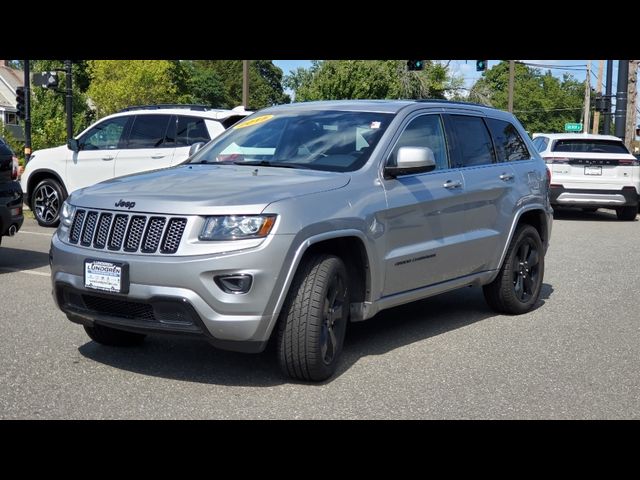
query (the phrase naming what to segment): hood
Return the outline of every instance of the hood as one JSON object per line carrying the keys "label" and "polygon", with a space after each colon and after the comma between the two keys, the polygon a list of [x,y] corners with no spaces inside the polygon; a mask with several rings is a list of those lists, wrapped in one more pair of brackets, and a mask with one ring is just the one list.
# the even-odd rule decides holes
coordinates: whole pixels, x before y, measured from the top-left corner
{"label": "hood", "polygon": [[245,214],[262,212],[270,203],[309,194],[341,188],[349,183],[350,177],[347,173],[328,172],[285,168],[225,165],[194,165],[180,166],[116,178],[73,192],[71,201],[73,205],[92,208],[152,213],[213,215],[226,213]]}
{"label": "hood", "polygon": [[46,156],[48,157],[52,155],[58,157],[62,154],[68,154],[70,151],[66,144],[61,146],[42,149],[37,150],[32,153],[31,158],[35,159],[41,156]]}

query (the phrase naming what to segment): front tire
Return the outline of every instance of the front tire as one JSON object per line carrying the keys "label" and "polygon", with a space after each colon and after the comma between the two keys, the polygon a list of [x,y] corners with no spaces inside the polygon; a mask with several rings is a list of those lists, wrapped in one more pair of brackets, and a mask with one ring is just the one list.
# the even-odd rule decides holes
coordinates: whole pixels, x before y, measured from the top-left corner
{"label": "front tire", "polygon": [[538,231],[530,225],[525,224],[518,227],[510,244],[504,261],[499,273],[495,280],[483,287],[484,297],[490,307],[499,312],[509,314],[521,314],[530,311],[535,305],[539,298],[544,272],[544,249]]}
{"label": "front tire", "polygon": [[145,339],[145,335],[111,328],[102,325],[94,324],[94,326],[83,326],[88,336],[94,341],[103,345],[121,347],[140,345]]}
{"label": "front tire", "polygon": [[59,216],[62,204],[67,197],[65,190],[55,179],[47,178],[37,184],[32,195],[31,208],[39,225],[45,227],[57,227],[59,223]]}
{"label": "front tire", "polygon": [[281,370],[287,375],[295,379],[310,381],[322,381],[333,375],[337,367],[342,350],[349,313],[350,300],[347,271],[342,260],[334,255],[319,254],[307,258],[301,265],[294,280],[281,314],[278,333],[278,357]]}

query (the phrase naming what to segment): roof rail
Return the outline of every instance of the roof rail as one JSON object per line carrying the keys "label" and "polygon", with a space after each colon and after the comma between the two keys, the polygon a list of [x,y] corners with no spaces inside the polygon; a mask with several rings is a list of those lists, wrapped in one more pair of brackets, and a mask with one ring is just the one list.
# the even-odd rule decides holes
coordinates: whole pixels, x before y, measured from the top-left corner
{"label": "roof rail", "polygon": [[467,102],[451,100],[441,99],[418,99],[417,102],[426,103],[439,103],[456,104],[468,106],[474,106],[487,108],[496,109],[495,107],[488,105],[478,104],[480,103]]}
{"label": "roof rail", "polygon": [[197,111],[204,111],[216,109],[215,107],[205,105],[191,104],[155,104],[153,105],[145,105],[128,107],[120,110],[119,112],[124,112],[136,110],[151,110],[172,108],[179,109],[185,109]]}

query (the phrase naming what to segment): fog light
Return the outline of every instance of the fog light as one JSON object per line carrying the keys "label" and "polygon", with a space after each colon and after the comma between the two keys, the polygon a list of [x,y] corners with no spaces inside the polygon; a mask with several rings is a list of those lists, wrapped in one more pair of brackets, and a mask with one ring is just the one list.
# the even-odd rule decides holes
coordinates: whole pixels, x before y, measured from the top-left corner
{"label": "fog light", "polygon": [[233,274],[231,275],[222,275],[214,277],[215,282],[225,293],[236,294],[243,294],[248,292],[252,284],[252,276],[247,274]]}

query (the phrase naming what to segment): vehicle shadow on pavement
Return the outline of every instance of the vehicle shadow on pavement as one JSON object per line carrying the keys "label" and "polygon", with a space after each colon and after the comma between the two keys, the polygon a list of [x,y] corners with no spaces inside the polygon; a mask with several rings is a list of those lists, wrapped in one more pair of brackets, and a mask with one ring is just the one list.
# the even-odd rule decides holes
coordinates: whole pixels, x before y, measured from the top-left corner
{"label": "vehicle shadow on pavement", "polygon": [[[583,221],[590,221],[605,222],[609,221],[616,222],[620,222],[614,210],[604,209],[599,209],[594,212],[588,212],[578,209],[562,208],[560,209],[554,209],[554,220]],[[627,222],[622,222],[623,223],[629,223]]]}
{"label": "vehicle shadow on pavement", "polygon": [[[48,253],[29,250],[24,250],[0,246],[0,274],[9,272],[12,270],[28,270],[49,265],[49,260]],[[9,269],[4,271],[3,268]]]}
{"label": "vehicle shadow on pavement", "polygon": [[[342,362],[334,378],[338,377],[346,371],[362,357],[373,355],[381,355],[398,348],[452,331],[499,315],[487,306],[480,286],[457,290],[381,312],[373,318],[364,322],[350,324],[345,343]],[[535,308],[540,308],[553,293],[553,287],[549,284],[543,283],[539,300]]]}
{"label": "vehicle shadow on pavement", "polygon": [[259,354],[247,354],[216,349],[202,339],[155,335],[148,337],[141,346],[121,348],[103,346],[95,342],[91,341],[79,347],[79,352],[85,357],[112,367],[145,375],[197,383],[236,386],[266,387],[280,385],[289,381],[280,374],[275,352],[266,351]]}
{"label": "vehicle shadow on pavement", "polygon": [[[275,349],[272,344],[261,354],[246,354],[219,350],[212,347],[204,340],[165,336],[149,336],[142,346],[129,348],[106,347],[91,341],[79,347],[79,352],[87,358],[112,367],[145,375],[198,383],[237,386],[267,387],[290,383],[306,384],[285,377],[281,374],[277,362]],[[346,339],[341,363],[335,375],[327,381],[312,386],[329,384],[346,372],[362,357],[383,354],[398,348],[472,324],[497,315],[485,303],[480,287],[462,289],[388,310],[365,322],[350,324]],[[538,309],[553,292],[551,285],[543,284]]]}

